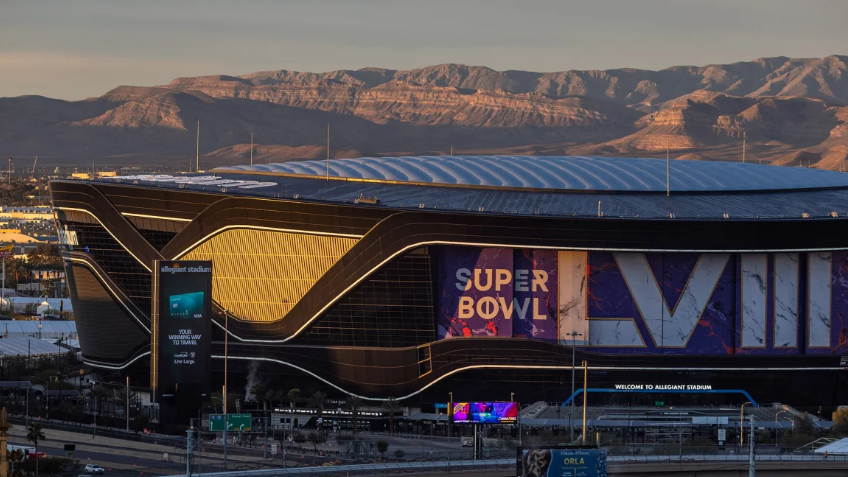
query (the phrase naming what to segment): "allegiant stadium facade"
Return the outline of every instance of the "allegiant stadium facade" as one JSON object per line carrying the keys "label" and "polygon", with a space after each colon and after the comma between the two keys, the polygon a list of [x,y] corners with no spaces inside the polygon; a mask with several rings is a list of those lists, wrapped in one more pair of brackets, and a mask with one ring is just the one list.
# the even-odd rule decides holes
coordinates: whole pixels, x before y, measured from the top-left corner
{"label": "allegiant stadium facade", "polygon": [[[572,363],[588,362],[590,388],[657,389],[638,399],[672,401],[658,389],[743,389],[760,402],[780,401],[802,407],[848,405],[848,382],[844,356],[848,349],[848,175],[827,171],[733,163],[623,158],[498,156],[414,157],[345,159],[231,167],[182,176],[134,176],[85,181],[56,180],[51,186],[84,360],[91,365],[122,372],[149,367],[152,267],[155,260],[211,260],[214,382],[222,381],[224,326],[229,332],[228,360],[237,375],[255,360],[268,372],[284,375],[287,386],[381,399],[391,396],[423,402],[446,401],[449,391],[459,400],[504,400],[512,393],[523,402],[568,398]],[[693,394],[685,399],[705,403],[733,401],[734,396]],[[611,394],[597,399],[634,402],[635,395]]]}

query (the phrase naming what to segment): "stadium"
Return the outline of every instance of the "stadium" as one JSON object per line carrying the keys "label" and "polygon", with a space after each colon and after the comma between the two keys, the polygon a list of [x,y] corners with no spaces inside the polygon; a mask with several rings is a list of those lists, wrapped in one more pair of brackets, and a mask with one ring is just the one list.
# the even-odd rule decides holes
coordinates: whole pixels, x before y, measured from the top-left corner
{"label": "stadium", "polygon": [[848,175],[829,171],[738,163],[630,158],[498,156],[422,156],[345,159],[240,166],[181,176],[132,176],[83,181],[57,180],[50,183],[84,361],[90,365],[124,374],[150,373],[154,262],[161,260],[212,261],[212,385],[223,383],[224,329],[228,334],[229,380],[244,381],[250,361],[259,361],[264,371],[281,375],[286,385],[382,400],[390,396],[420,403],[471,400],[551,401],[571,396],[571,366],[587,360],[589,388],[623,391],[589,395],[596,403],[742,403],[741,389],[758,402],[780,402],[807,409],[848,404],[848,335]]}

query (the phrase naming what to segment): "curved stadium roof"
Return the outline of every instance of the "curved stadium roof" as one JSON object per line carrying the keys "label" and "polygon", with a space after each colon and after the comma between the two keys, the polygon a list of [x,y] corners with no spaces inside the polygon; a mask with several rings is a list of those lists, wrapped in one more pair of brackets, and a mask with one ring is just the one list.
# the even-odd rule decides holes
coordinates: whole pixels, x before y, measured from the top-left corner
{"label": "curved stadium roof", "polygon": [[[666,192],[666,161],[661,159],[566,156],[404,156],[400,157],[371,157],[329,160],[329,173],[330,177],[369,181],[529,189],[625,192]],[[672,192],[766,191],[826,189],[848,187],[848,174],[815,169],[781,167],[746,163],[676,160],[670,162],[670,188]],[[253,172],[300,176],[326,177],[328,161],[313,160],[270,164],[235,166],[215,169],[220,172]]]}

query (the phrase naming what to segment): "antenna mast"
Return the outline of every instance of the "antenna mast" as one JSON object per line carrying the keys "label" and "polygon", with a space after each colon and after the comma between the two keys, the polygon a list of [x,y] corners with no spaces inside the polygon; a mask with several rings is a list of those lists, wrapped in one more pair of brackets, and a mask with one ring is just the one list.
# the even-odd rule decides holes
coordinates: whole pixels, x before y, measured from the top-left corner
{"label": "antenna mast", "polygon": [[326,179],[328,183],[329,181],[330,165],[330,126],[328,122],[327,129],[327,144],[326,148],[327,156],[327,161],[326,166],[327,164],[326,173]]}
{"label": "antenna mast", "polygon": [[666,158],[667,166],[666,170],[667,174],[666,180],[667,178],[667,197],[671,196],[670,195],[670,166],[669,147],[669,143],[667,139],[667,156]]}
{"label": "antenna mast", "polygon": [[199,172],[199,148],[200,126],[200,120],[198,117],[197,124],[196,146],[196,165],[195,172]]}

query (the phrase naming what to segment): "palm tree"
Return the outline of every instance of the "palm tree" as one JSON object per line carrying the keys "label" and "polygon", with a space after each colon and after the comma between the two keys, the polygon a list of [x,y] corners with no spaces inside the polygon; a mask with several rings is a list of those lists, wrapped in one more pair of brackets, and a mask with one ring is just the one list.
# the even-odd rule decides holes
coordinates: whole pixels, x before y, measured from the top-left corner
{"label": "palm tree", "polygon": [[101,400],[110,394],[108,390],[103,386],[99,384],[95,384],[90,390],[90,394],[92,395],[94,403],[94,407],[93,411],[96,413],[98,409],[102,409]]}
{"label": "palm tree", "polygon": [[395,415],[402,410],[402,409],[398,401],[393,397],[389,397],[387,400],[383,401],[382,406],[383,410],[388,414],[389,420],[389,430],[390,434],[393,433],[393,424]]}
{"label": "palm tree", "polygon": [[24,458],[23,451],[19,449],[13,451],[9,451],[7,455],[8,461],[11,466],[9,477],[25,477],[26,475],[25,471],[19,467],[18,469],[15,469],[15,463],[19,464],[23,462]]}
{"label": "palm tree", "polygon": [[267,413],[267,402],[264,398],[269,390],[262,381],[256,381],[250,389],[250,395],[252,395],[254,401],[261,401],[263,406],[263,410],[266,415]]}
{"label": "palm tree", "polygon": [[357,425],[357,421],[359,410],[362,404],[362,399],[358,397],[353,395],[349,395],[346,400],[347,407],[351,410],[351,418],[352,432],[353,436],[355,436]]}
{"label": "palm tree", "polygon": [[317,416],[319,421],[319,430],[323,431],[322,430],[322,415],[324,407],[326,400],[326,393],[319,391],[315,391],[310,398],[309,403],[312,408],[316,409]]}
{"label": "palm tree", "polygon": [[290,402],[291,407],[295,409],[300,393],[300,389],[298,388],[293,388],[288,391],[287,396]]}
{"label": "palm tree", "polygon": [[276,402],[282,402],[285,397],[285,391],[281,389],[273,390],[269,389],[265,395],[265,399],[269,401],[269,408],[273,411]]}
{"label": "palm tree", "polygon": [[27,431],[26,440],[33,443],[36,453],[36,475],[38,475],[38,446],[40,440],[45,440],[46,438],[41,428],[41,424],[37,422],[33,422],[28,426]]}
{"label": "palm tree", "polygon": [[121,388],[114,389],[112,398],[115,403],[125,407],[125,415],[128,419],[130,411],[130,407],[134,405],[138,399],[138,395],[137,391],[131,389],[127,391],[126,387],[119,387]]}

